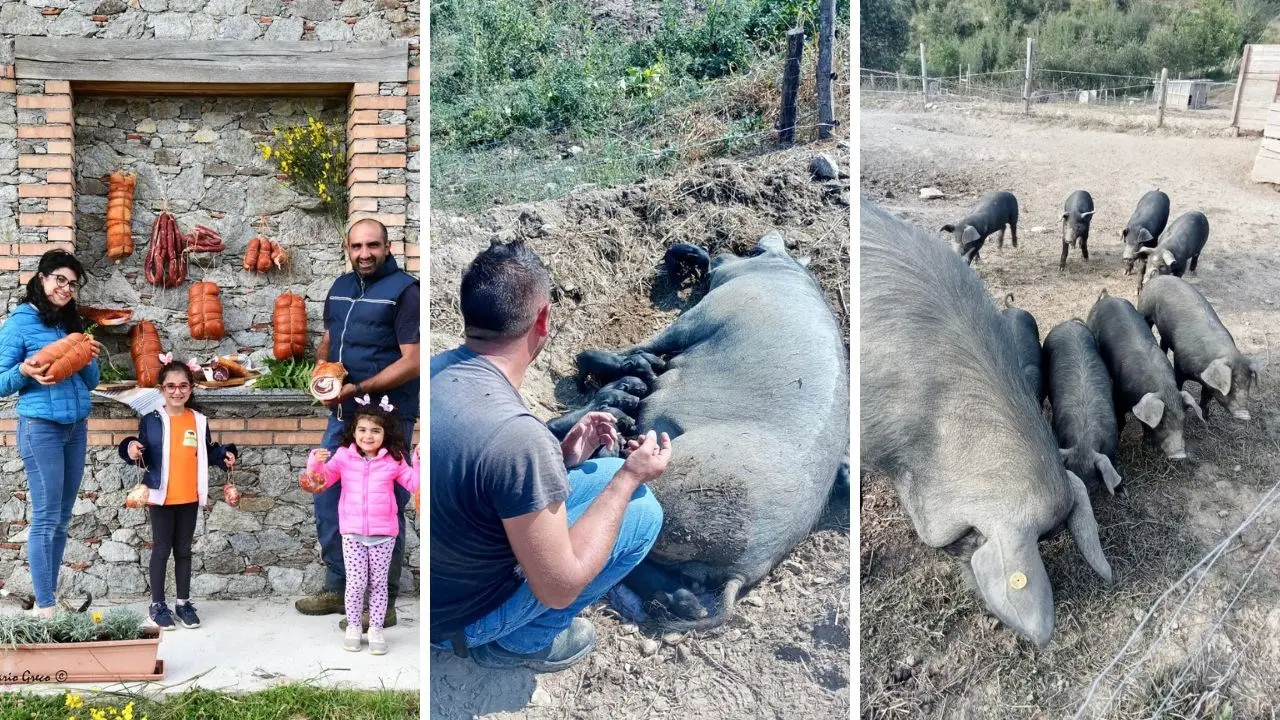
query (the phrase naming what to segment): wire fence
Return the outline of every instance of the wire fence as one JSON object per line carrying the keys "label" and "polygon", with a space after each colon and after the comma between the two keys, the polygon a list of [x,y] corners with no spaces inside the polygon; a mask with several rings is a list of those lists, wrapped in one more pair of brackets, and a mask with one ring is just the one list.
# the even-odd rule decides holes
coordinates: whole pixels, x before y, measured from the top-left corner
{"label": "wire fence", "polygon": [[[1031,104],[1066,104],[1132,108],[1155,112],[1160,78],[1151,76],[1083,72],[1033,67],[1029,90],[1024,68],[923,78],[917,75],[866,68],[859,68],[859,83],[862,97],[867,99],[899,97],[903,99],[917,98],[931,102],[971,102],[1024,103],[1024,93]],[[1168,78],[1165,113],[1218,114],[1231,111],[1236,82],[1215,82],[1199,79]]]}
{"label": "wire fence", "polygon": [[[1222,570],[1236,590],[1224,607],[1214,609],[1211,625],[1192,643],[1190,638],[1170,641],[1174,632],[1208,624],[1208,618],[1191,616],[1188,607],[1194,598],[1203,602],[1213,583],[1208,581],[1216,565],[1222,571],[1221,560],[1241,545],[1241,536],[1251,528],[1256,530],[1268,512],[1280,506],[1280,482],[1276,482],[1245,517],[1241,523],[1156,599],[1110,662],[1097,673],[1073,720],[1089,717],[1110,717],[1113,711],[1124,717],[1139,717],[1154,720],[1169,717],[1207,717],[1201,712],[1222,699],[1224,686],[1234,680],[1241,660],[1257,650],[1257,643],[1269,634],[1264,626],[1250,632],[1242,630],[1248,623],[1235,608],[1243,595],[1258,588],[1250,588],[1260,568],[1271,568],[1277,560],[1268,561],[1280,540],[1280,525],[1275,531],[1265,530],[1259,534],[1270,539],[1247,571],[1238,577],[1230,570]],[[1164,668],[1164,686],[1152,694],[1139,715],[1130,710],[1121,710],[1128,692],[1137,689],[1155,665],[1163,664],[1160,651],[1182,647],[1186,658]],[[1192,689],[1192,681],[1207,662],[1215,644],[1228,647],[1216,653],[1220,664],[1226,661],[1224,654],[1230,651],[1230,660],[1208,688]],[[1234,652],[1226,641],[1224,626],[1230,621],[1237,633]],[[1195,706],[1174,708],[1174,704],[1189,705],[1188,694],[1195,699]],[[1174,608],[1172,599],[1182,592],[1181,600]],[[1148,647],[1139,655],[1144,639]]]}

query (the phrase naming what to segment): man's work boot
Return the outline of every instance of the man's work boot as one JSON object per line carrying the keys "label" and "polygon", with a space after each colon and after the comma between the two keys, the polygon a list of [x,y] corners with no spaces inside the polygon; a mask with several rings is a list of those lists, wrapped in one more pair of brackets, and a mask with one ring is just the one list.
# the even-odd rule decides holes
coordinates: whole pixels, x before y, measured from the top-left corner
{"label": "man's work boot", "polygon": [[[394,607],[390,607],[385,614],[384,628],[395,626],[397,623],[396,611]],[[367,611],[362,613],[362,630],[367,632],[369,628],[369,616]],[[348,623],[345,617],[339,622],[339,629],[346,631]]]}
{"label": "man's work boot", "polygon": [[345,599],[343,593],[337,592],[322,591],[314,595],[303,597],[295,602],[295,608],[300,614],[308,615],[345,614]]}
{"label": "man's work boot", "polygon": [[559,634],[548,647],[530,654],[518,654],[502,648],[496,641],[470,649],[470,653],[478,666],[494,669],[528,668],[536,672],[556,672],[569,668],[588,656],[595,646],[595,632],[590,620],[575,617],[570,626]]}

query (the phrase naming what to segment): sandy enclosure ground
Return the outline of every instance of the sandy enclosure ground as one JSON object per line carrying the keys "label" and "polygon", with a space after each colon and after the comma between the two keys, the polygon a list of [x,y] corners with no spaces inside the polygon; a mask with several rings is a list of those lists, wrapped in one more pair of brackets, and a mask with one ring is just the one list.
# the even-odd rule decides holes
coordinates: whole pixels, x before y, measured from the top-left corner
{"label": "sandy enclosure ground", "polygon": [[[1235,531],[1280,477],[1280,374],[1279,249],[1280,193],[1248,180],[1259,139],[1229,137],[1220,120],[1177,119],[1171,131],[1142,130],[1143,120],[1036,109],[1032,120],[980,105],[922,107],[863,107],[861,115],[861,190],[867,198],[932,231],[965,215],[986,190],[1009,190],[1020,200],[1019,248],[997,251],[991,238],[976,269],[996,299],[1009,292],[1037,318],[1042,339],[1059,322],[1086,315],[1101,289],[1136,301],[1136,278],[1121,273],[1119,233],[1142,193],[1156,186],[1172,197],[1171,219],[1194,208],[1208,215],[1211,229],[1196,285],[1214,306],[1243,352],[1272,360],[1251,403],[1253,421],[1240,423],[1216,406],[1206,425],[1190,419],[1187,434],[1189,461],[1171,462],[1143,442],[1132,418],[1122,434],[1118,465],[1129,491],[1126,497],[1093,497],[1101,538],[1117,582],[1104,588],[1065,535],[1041,545],[1055,590],[1056,631],[1051,647],[1039,652],[997,622],[965,588],[954,561],[918,541],[886,478],[863,477],[861,516],[861,708],[865,718],[966,717],[1063,718],[1075,714],[1098,676],[1097,698],[1082,717],[1274,718],[1280,695],[1280,504],[1272,505],[1234,539],[1214,565],[1174,589],[1114,667],[1106,669],[1156,600],[1213,547]],[[1088,189],[1096,202],[1087,264],[1073,251],[1064,274],[1057,271],[1063,201],[1075,189]],[[917,192],[924,186],[937,187],[946,198],[923,202]],[[874,412],[877,398],[861,397],[861,413]]]}
{"label": "sandy enclosure ground", "polygon": [[[849,152],[831,143],[704,165],[667,177],[612,190],[583,190],[560,200],[494,209],[472,217],[433,214],[431,246],[431,353],[447,350],[462,341],[456,288],[467,263],[492,240],[526,237],[553,272],[553,336],[521,388],[527,405],[546,420],[581,401],[574,357],[585,349],[621,347],[645,339],[666,325],[696,298],[671,294],[656,271],[666,247],[678,241],[741,251],[775,227],[785,233],[797,257],[808,257],[848,338],[850,180],[813,181],[807,169],[813,152],[826,151],[848,172]],[[431,717],[436,718],[845,718],[850,712],[850,551],[848,493],[833,497],[817,528],[786,560],[740,601],[735,616],[721,631],[653,637],[624,621],[605,602],[584,613],[597,625],[597,650],[584,664],[555,675],[487,671],[442,651],[431,652]]]}

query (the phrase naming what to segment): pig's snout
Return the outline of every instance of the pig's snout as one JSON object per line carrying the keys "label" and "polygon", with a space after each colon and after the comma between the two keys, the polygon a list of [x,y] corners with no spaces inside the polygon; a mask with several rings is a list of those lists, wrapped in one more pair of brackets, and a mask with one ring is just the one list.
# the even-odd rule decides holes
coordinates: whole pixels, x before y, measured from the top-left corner
{"label": "pig's snout", "polygon": [[1169,460],[1183,460],[1187,458],[1183,437],[1181,433],[1176,433],[1168,436],[1161,444],[1162,449]]}

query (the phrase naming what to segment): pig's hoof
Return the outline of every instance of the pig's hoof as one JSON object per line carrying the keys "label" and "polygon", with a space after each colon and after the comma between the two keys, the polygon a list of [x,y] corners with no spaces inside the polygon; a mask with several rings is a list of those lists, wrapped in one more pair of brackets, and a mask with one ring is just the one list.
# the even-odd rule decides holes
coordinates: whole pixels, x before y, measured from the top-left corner
{"label": "pig's hoof", "polygon": [[682,285],[686,279],[692,278],[696,280],[706,275],[709,267],[709,254],[704,250],[694,245],[681,243],[671,246],[666,252],[664,258],[664,265],[668,276],[672,278],[677,286]]}

